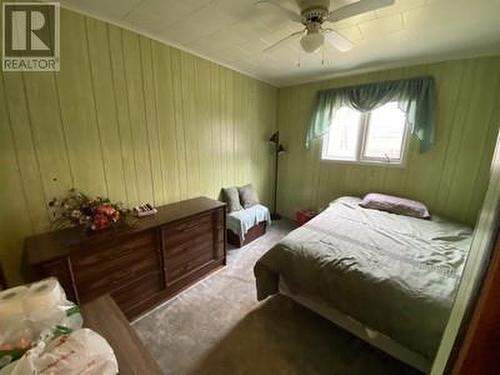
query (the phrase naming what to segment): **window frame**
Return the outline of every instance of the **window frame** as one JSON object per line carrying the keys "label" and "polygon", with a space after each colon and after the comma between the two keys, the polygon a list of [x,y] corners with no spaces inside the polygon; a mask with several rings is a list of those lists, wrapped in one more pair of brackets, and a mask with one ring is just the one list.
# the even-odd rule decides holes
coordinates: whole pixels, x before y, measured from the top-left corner
{"label": "window frame", "polygon": [[401,159],[391,159],[372,157],[365,157],[364,154],[367,140],[368,128],[370,123],[371,111],[369,112],[361,112],[360,117],[359,128],[355,159],[348,159],[336,158],[329,156],[326,154],[328,147],[330,132],[326,133],[322,140],[321,161],[329,162],[333,162],[341,164],[367,165],[376,166],[406,168],[407,150],[410,136],[408,118],[405,119],[403,136],[401,142]]}

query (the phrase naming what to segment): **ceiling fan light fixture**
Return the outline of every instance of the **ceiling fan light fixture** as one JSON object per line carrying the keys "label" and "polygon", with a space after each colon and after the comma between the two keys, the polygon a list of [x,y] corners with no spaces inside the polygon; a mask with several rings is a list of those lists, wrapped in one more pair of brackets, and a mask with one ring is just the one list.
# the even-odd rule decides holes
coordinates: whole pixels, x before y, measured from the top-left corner
{"label": "ceiling fan light fixture", "polygon": [[312,53],[316,51],[323,45],[324,41],[324,37],[321,33],[317,32],[313,33],[309,33],[301,38],[300,43],[303,49],[306,53]]}
{"label": "ceiling fan light fixture", "polygon": [[299,31],[294,32],[285,37],[263,50],[267,52],[274,50],[278,46],[285,42],[301,37],[300,42],[302,48],[305,52],[310,54],[318,51],[325,43],[325,39],[336,49],[344,53],[354,47],[353,43],[346,38],[334,28],[326,27],[322,27],[325,22],[334,23],[349,18],[390,6],[394,4],[396,0],[349,0],[347,5],[342,6],[330,11],[331,4],[332,0],[295,0],[300,9],[300,13],[291,10],[281,4],[281,0],[257,0],[256,5],[267,4],[272,6],[293,21],[302,24],[305,28]]}

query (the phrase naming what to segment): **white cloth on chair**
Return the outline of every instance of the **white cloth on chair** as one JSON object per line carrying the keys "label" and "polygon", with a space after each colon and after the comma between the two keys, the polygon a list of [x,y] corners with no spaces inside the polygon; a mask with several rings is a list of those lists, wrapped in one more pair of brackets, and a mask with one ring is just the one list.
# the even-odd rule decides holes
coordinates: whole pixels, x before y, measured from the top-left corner
{"label": "white cloth on chair", "polygon": [[268,208],[260,204],[258,204],[251,207],[227,214],[226,227],[236,234],[239,235],[242,240],[244,240],[245,236],[249,229],[261,222],[265,221],[269,226],[271,223],[271,218],[270,213]]}

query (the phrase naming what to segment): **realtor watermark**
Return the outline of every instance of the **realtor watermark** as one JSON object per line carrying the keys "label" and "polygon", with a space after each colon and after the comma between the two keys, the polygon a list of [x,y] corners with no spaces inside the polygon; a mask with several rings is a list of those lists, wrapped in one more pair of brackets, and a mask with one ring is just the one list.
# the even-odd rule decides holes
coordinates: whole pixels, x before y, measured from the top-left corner
{"label": "realtor watermark", "polygon": [[5,2],[2,9],[3,25],[3,52],[2,67],[3,71],[30,71],[34,72],[59,71],[60,66],[59,55],[59,35],[60,22],[59,3],[35,3],[21,2],[15,3]]}

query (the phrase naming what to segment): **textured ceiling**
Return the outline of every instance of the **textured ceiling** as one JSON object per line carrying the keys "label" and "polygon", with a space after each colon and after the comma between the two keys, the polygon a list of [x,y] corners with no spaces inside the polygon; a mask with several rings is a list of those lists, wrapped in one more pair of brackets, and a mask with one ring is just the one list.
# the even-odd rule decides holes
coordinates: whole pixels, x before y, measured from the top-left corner
{"label": "textured ceiling", "polygon": [[[270,7],[256,7],[253,0],[60,0],[63,6],[125,27],[204,57],[260,79],[281,86],[356,71],[376,69],[413,63],[436,61],[452,58],[500,53],[500,0],[397,0],[393,6],[351,18],[329,26],[333,27],[356,45],[352,50],[342,53],[328,46],[316,53],[309,55],[301,52],[297,41],[291,41],[270,53],[262,53],[263,49],[290,33],[301,29],[301,25],[291,22]],[[331,9],[354,2],[353,0],[334,0]],[[282,4],[291,9],[298,9],[293,0],[281,0]]]}

